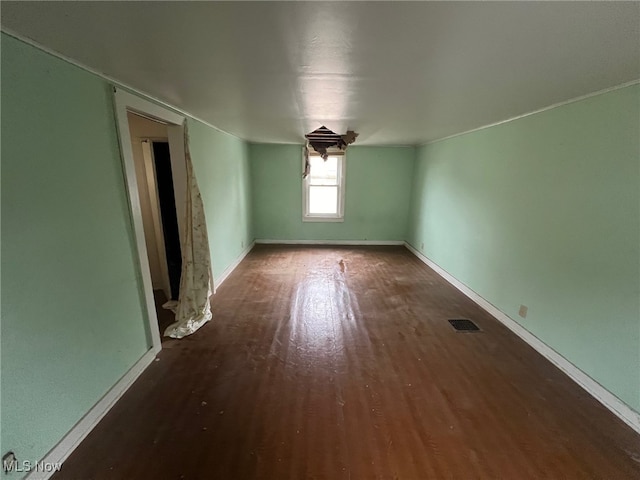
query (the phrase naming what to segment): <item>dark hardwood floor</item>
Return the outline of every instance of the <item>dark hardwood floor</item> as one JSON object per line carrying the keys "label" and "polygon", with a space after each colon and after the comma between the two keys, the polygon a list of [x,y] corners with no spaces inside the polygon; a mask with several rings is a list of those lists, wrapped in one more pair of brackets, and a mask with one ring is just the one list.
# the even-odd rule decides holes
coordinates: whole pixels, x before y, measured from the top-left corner
{"label": "dark hardwood floor", "polygon": [[[56,479],[275,479],[324,479],[328,480],[367,479],[640,479],[640,437],[540,355],[401,247],[328,248],[257,246],[219,289],[213,300],[214,319],[188,339],[164,341],[161,354],[64,464]],[[446,320],[452,318],[470,318],[483,330],[478,333],[456,333]]]}
{"label": "dark hardwood floor", "polygon": [[161,290],[153,290],[159,331],[161,338],[161,342],[163,345],[167,342],[173,341],[172,337],[167,337],[163,336],[164,332],[169,326],[175,322],[175,313],[168,309],[163,308],[163,306],[168,300],[166,294]]}

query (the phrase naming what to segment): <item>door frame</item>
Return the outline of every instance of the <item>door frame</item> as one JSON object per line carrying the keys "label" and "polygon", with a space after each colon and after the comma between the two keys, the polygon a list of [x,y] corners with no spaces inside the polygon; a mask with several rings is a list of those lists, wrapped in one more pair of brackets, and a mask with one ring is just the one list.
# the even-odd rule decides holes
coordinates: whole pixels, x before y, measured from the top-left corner
{"label": "door frame", "polygon": [[129,111],[149,118],[167,124],[172,167],[173,171],[179,172],[174,177],[174,190],[176,197],[176,208],[178,216],[179,235],[182,243],[184,237],[185,203],[186,197],[180,194],[186,194],[186,174],[184,142],[184,132],[185,116],[118,88],[114,86],[114,107],[126,188],[137,253],[139,273],[142,283],[142,293],[146,308],[148,333],[148,347],[158,353],[161,349],[161,342],[145,239],[140,202],[127,113]]}

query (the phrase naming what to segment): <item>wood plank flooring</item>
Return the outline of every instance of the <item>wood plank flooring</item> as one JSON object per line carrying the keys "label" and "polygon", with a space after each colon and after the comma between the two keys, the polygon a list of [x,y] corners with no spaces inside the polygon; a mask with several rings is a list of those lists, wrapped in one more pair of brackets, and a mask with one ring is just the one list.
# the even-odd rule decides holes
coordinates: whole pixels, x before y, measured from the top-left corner
{"label": "wood plank flooring", "polygon": [[[67,461],[54,479],[275,479],[354,479],[640,479],[640,437],[540,355],[401,247],[354,247],[344,248],[257,246],[219,289],[213,300],[214,319],[189,338],[165,341],[158,361],[154,362]],[[473,319],[483,332],[457,334],[446,320],[452,318]]]}

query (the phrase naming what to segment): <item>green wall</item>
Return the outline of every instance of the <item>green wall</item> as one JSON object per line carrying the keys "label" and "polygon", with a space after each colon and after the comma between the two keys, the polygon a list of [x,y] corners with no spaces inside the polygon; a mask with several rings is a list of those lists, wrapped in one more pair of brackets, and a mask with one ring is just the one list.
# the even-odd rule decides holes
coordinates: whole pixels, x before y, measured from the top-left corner
{"label": "green wall", "polygon": [[254,232],[256,239],[281,240],[343,240],[402,241],[406,238],[412,172],[414,159],[414,149],[405,147],[349,147],[346,156],[346,190],[344,222],[323,223],[302,221],[302,147],[298,145],[283,145],[249,144],[253,196]]}
{"label": "green wall", "polygon": [[[281,240],[408,240],[418,249],[533,333],[639,412],[640,406],[640,86],[632,86],[497,126],[418,148],[350,147],[347,156],[347,193],[344,223],[302,223],[301,146],[249,144],[190,119],[192,157],[207,216],[214,275],[218,278],[255,238]],[[113,116],[110,85],[102,79],[2,34],[2,113],[1,136],[2,173],[1,304],[1,451],[14,450],[22,460],[38,460],[52,448],[149,348],[139,276]],[[521,320],[516,313],[521,302],[529,307],[528,319]]]}
{"label": "green wall", "polygon": [[[2,33],[2,153],[1,364],[2,369],[0,453],[13,449],[20,460],[39,461],[150,348],[139,270],[115,126],[110,84],[98,77]],[[214,274],[218,278],[252,242],[249,163],[247,143],[189,118],[192,160],[205,206]]]}
{"label": "green wall", "polygon": [[133,238],[113,115],[111,93],[107,84],[95,76],[2,34],[1,38],[2,58],[2,121],[1,126],[2,184],[1,203],[2,225],[1,254],[2,308],[2,418],[1,453],[13,449],[20,460],[39,461],[73,426],[148,349],[150,344],[145,327],[145,313],[140,293]]}
{"label": "green wall", "polygon": [[251,195],[248,152],[247,144],[242,140],[211,128],[195,120],[189,120],[190,150],[195,173],[202,196],[207,223],[213,274],[217,286],[220,276],[241,254],[253,242],[251,210]]}
{"label": "green wall", "polygon": [[[409,236],[409,242],[436,263],[515,320],[636,410],[640,412],[640,85],[635,85],[496,126],[418,148],[415,168]],[[526,320],[517,316],[520,303],[530,307]]]}

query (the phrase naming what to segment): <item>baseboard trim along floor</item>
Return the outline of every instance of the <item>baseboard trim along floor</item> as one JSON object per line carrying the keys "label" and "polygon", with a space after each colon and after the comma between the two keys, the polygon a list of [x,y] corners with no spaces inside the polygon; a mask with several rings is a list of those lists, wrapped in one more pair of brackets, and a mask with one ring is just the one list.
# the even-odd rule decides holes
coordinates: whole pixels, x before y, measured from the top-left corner
{"label": "baseboard trim along floor", "polygon": [[543,356],[556,366],[603,405],[638,433],[640,433],[640,415],[588,375],[573,364],[568,360],[496,307],[413,247],[410,243],[405,243],[406,248],[448,282],[503,324]]}

